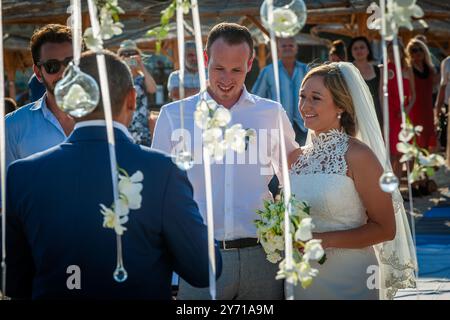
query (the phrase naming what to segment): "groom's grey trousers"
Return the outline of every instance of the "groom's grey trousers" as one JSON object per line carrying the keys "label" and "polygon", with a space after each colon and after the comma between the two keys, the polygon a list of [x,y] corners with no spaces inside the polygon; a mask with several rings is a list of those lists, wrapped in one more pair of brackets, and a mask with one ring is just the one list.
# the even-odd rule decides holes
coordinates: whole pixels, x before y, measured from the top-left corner
{"label": "groom's grey trousers", "polygon": [[[284,300],[284,281],[275,279],[278,268],[278,263],[274,264],[270,263],[266,258],[266,254],[260,245],[250,247],[237,249],[221,249],[223,266],[222,273],[216,284],[217,294],[216,298],[219,300]],[[209,288],[196,288],[191,286],[180,277],[179,290],[177,300],[211,300]]]}

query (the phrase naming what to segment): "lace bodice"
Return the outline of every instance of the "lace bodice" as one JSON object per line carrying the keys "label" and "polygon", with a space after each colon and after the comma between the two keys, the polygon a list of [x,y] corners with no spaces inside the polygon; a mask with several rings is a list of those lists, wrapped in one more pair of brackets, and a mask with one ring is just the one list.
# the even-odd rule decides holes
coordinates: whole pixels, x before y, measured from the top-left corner
{"label": "lace bodice", "polygon": [[292,192],[298,200],[306,200],[311,206],[311,216],[315,225],[315,231],[320,232],[351,229],[358,227],[366,223],[367,219],[366,211],[355,187],[354,182],[347,174],[348,167],[345,158],[348,147],[349,136],[344,131],[332,130],[312,137],[311,143],[304,148],[302,153],[293,166],[290,173],[291,177]]}
{"label": "lace bodice", "polygon": [[343,132],[334,129],[326,133],[322,133],[317,136],[312,135],[312,143],[305,147],[302,154],[293,166],[291,171],[300,174],[313,174],[318,173],[347,175],[347,164],[345,160],[345,155],[348,148],[348,141],[349,137]]}

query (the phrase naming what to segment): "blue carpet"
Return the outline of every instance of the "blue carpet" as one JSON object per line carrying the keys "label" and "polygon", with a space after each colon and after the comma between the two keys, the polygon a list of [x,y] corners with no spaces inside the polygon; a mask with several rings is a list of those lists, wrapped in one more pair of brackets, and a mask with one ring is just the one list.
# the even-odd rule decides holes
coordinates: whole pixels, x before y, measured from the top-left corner
{"label": "blue carpet", "polygon": [[449,218],[450,220],[450,207],[435,207],[428,211],[424,214],[424,218]]}
{"label": "blue carpet", "polygon": [[419,266],[419,277],[426,278],[443,278],[450,279],[450,245],[438,245],[433,244],[429,245],[417,245],[417,254]]}

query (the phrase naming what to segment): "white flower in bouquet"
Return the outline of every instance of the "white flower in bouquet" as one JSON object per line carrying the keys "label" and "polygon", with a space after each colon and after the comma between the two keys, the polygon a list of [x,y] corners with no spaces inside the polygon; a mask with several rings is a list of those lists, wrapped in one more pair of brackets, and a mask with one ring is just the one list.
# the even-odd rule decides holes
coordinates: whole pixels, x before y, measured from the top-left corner
{"label": "white flower in bouquet", "polygon": [[306,243],[304,250],[304,254],[303,256],[305,261],[313,260],[317,261],[321,260],[325,253],[321,245],[321,240],[316,239],[312,239]]}
{"label": "white flower in bouquet", "polygon": [[295,233],[295,240],[298,241],[307,241],[311,239],[312,239],[313,235],[312,234],[312,230],[314,227],[313,223],[311,218],[305,218],[301,220],[301,221],[296,232]]}
{"label": "white flower in bouquet", "polygon": [[[286,279],[296,284],[300,282],[305,288],[311,284],[313,277],[317,275],[318,270],[311,268],[309,264],[309,260],[317,260],[322,264],[325,260],[325,255],[320,240],[312,239],[312,230],[314,227],[312,220],[309,216],[310,206],[305,202],[297,201],[293,195],[289,204],[290,216],[290,231],[295,237],[291,237],[293,244],[293,261],[292,268],[287,271],[284,259],[280,264],[276,279]],[[260,243],[265,251],[267,260],[273,263],[280,261],[285,247],[284,217],[285,213],[284,200],[281,198],[275,201],[267,200],[263,201],[263,210],[257,210],[260,219],[254,221],[257,228],[257,235]]]}
{"label": "white flower in bouquet", "polygon": [[271,253],[267,255],[267,260],[272,263],[276,263],[282,259],[281,255],[277,252],[271,252]]}
{"label": "white flower in bouquet", "polygon": [[308,287],[312,284],[313,278],[317,276],[319,272],[317,269],[311,267],[309,263],[306,261],[304,262],[300,262],[297,269],[298,271],[298,275],[299,281],[300,281],[303,288],[307,288]]}

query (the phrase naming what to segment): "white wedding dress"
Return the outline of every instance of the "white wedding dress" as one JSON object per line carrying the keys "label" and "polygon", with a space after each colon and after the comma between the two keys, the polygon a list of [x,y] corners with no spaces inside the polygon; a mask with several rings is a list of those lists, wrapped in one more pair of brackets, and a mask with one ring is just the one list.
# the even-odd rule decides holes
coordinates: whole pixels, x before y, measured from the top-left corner
{"label": "white wedding dress", "polygon": [[[342,131],[332,130],[317,136],[311,135],[311,142],[307,145],[291,169],[290,176],[293,195],[299,200],[308,202],[311,207],[310,214],[315,226],[313,232],[325,232],[357,228],[365,224],[367,220],[366,210],[357,192],[353,181],[347,174],[347,164],[345,158],[348,147],[349,136]],[[376,287],[378,263],[374,248],[372,246],[362,249],[350,249],[330,248],[325,250],[327,259],[323,265],[313,262],[312,267],[317,268],[319,273],[309,288],[303,289],[299,284],[295,288],[295,298],[300,300],[317,299],[361,299],[370,300],[379,299],[379,291]]]}

